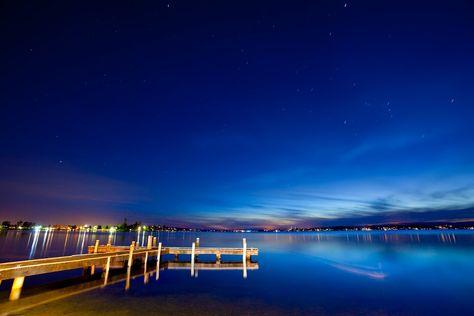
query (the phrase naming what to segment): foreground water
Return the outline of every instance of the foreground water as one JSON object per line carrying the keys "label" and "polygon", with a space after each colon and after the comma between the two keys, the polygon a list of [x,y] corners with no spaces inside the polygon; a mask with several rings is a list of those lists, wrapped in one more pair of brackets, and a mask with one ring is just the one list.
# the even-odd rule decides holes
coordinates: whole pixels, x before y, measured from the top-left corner
{"label": "foreground water", "polygon": [[[241,271],[199,271],[198,278],[192,278],[187,270],[163,270],[158,281],[153,278],[145,285],[142,274],[133,279],[129,291],[124,291],[124,282],[120,282],[48,303],[40,304],[24,312],[29,315],[54,314],[83,315],[87,314],[126,315],[149,313],[215,315],[238,314],[260,314],[401,315],[474,315],[474,305],[472,299],[474,291],[474,231],[404,231],[398,232],[265,233],[154,233],[165,246],[189,246],[198,236],[202,246],[240,247],[243,237],[247,238],[248,246],[260,248],[258,259],[259,270],[248,271],[248,277],[244,279]],[[98,233],[32,232],[11,231],[0,234],[0,258],[1,262],[24,259],[86,253],[86,247],[98,239],[105,244],[109,235]],[[68,273],[30,277],[25,280],[24,293],[36,293],[49,290],[38,286],[81,275],[81,270]],[[116,245],[127,245],[133,240],[143,241],[143,235],[134,233],[118,233],[113,237]],[[6,302],[11,282],[5,281],[0,286],[0,299]]]}

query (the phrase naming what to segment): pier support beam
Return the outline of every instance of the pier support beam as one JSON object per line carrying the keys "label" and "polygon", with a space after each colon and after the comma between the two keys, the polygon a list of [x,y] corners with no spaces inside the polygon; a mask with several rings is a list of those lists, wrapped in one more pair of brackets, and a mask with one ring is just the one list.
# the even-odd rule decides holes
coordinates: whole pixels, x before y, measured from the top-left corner
{"label": "pier support beam", "polygon": [[247,277],[247,265],[246,267],[247,259],[247,245],[246,238],[243,238],[243,254],[242,258],[243,262],[243,278],[246,279]]}
{"label": "pier support beam", "polygon": [[104,286],[107,285],[109,273],[111,257],[109,257],[108,256],[107,261],[105,268],[104,282]]}
{"label": "pier support beam", "polygon": [[131,269],[131,266],[128,266],[127,269],[127,275],[125,285],[125,290],[129,290],[130,286]]}
{"label": "pier support beam", "polygon": [[[100,241],[98,240],[95,241],[94,249],[94,253],[97,253],[98,251]],[[95,265],[92,265],[91,268],[91,275],[94,275],[95,271]]]}
{"label": "pier support beam", "polygon": [[[195,245],[196,249],[197,248],[199,247],[200,239],[201,238],[196,238]],[[198,256],[196,253],[195,260],[197,263],[198,261]]]}
{"label": "pier support beam", "polygon": [[135,246],[135,241],[132,241],[131,246],[130,244],[129,254],[128,263],[128,267],[131,267],[133,263],[133,254]]}
{"label": "pier support beam", "polygon": [[158,245],[157,255],[156,272],[156,280],[160,279],[159,278],[160,265],[161,251],[162,245],[161,241]]}
{"label": "pier support beam", "polygon": [[153,247],[156,247],[157,245],[157,237],[153,237]]}
{"label": "pier support beam", "polygon": [[25,277],[18,277],[14,279],[9,298],[10,301],[18,300],[20,297],[21,292]]}
{"label": "pier support beam", "polygon": [[144,268],[144,284],[147,284],[149,281],[149,274],[147,272],[148,255],[148,252],[145,253]]}
{"label": "pier support beam", "polygon": [[147,245],[147,249],[152,249],[153,236],[151,235],[148,236]]}
{"label": "pier support beam", "polygon": [[149,253],[147,252],[145,253],[144,268],[144,284],[147,284],[149,280],[149,276],[147,272],[147,266]]}
{"label": "pier support beam", "polygon": [[191,258],[191,276],[194,276],[194,272],[195,256],[195,242],[192,243]]}
{"label": "pier support beam", "polygon": [[99,246],[100,242],[101,241],[97,240],[95,242],[94,249],[94,253],[97,253],[98,251]]}

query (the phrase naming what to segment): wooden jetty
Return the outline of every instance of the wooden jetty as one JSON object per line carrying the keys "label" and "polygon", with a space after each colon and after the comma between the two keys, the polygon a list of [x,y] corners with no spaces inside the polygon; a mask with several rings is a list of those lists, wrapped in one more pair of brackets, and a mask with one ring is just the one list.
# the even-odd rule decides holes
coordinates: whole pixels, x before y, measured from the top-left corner
{"label": "wooden jetty", "polygon": [[[130,279],[135,279],[143,276],[144,283],[148,283],[149,278],[156,273],[158,275],[159,271],[154,268],[148,271],[144,268],[132,271],[128,269],[124,273],[123,269],[118,271],[110,276],[107,280],[98,276],[74,278],[67,280],[68,285],[64,287],[64,281],[59,281],[54,284],[49,285],[46,290],[40,289],[41,286],[30,288],[25,291],[25,297],[20,300],[8,301],[0,303],[0,315],[15,315],[19,313],[24,313],[29,309],[48,303],[101,288],[105,286],[125,282],[126,290],[130,283]],[[243,270],[243,262],[205,262],[197,263],[195,267],[196,271],[201,270]],[[183,269],[187,270],[191,269],[191,262],[165,262],[161,265],[160,270],[178,270]],[[248,262],[247,270],[258,270],[258,263],[255,262]]]}
{"label": "wooden jetty", "polygon": [[[180,255],[190,255],[190,264],[191,276],[195,276],[196,270],[206,268],[222,269],[222,255],[235,256],[240,256],[243,274],[246,279],[251,258],[258,255],[258,248],[248,248],[244,237],[242,248],[232,248],[200,247],[198,237],[191,247],[163,247],[161,242],[157,243],[156,237],[149,236],[147,247],[138,247],[134,241],[128,246],[100,245],[98,239],[94,245],[88,247],[88,254],[66,256],[1,263],[0,268],[0,282],[3,280],[14,279],[10,295],[10,300],[17,300],[20,296],[25,277],[36,275],[76,269],[83,269],[91,274],[95,273],[96,266],[102,268],[104,276],[104,284],[107,284],[110,269],[128,267],[129,273],[133,264],[142,263],[146,271],[149,260],[155,258],[157,272],[156,276],[158,280],[161,259],[163,255],[173,255],[177,261]],[[198,255],[214,255],[215,260],[214,267],[197,262]],[[181,262],[166,262],[166,269],[179,269],[185,267]],[[227,268],[232,268],[228,264]]]}

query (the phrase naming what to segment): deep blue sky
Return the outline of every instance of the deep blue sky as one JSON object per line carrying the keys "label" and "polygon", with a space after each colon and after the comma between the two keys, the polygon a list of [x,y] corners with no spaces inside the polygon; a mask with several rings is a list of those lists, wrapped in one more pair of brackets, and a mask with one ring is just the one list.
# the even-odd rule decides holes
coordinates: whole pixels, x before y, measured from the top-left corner
{"label": "deep blue sky", "polygon": [[302,226],[433,220],[459,220],[474,219],[474,4],[470,1],[330,1],[99,1],[3,1],[0,13],[2,46],[0,140],[0,216],[8,220],[27,219],[45,223],[116,223],[127,217],[130,221],[216,227],[249,227]]}

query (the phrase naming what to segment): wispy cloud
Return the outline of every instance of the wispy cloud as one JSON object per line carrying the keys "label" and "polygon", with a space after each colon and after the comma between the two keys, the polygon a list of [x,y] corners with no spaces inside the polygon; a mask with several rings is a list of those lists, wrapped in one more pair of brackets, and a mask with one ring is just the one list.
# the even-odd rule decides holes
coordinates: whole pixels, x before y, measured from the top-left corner
{"label": "wispy cloud", "polygon": [[[435,178],[427,176],[419,176],[415,178],[399,178],[381,182],[374,179],[366,179],[308,187],[291,187],[280,189],[254,192],[251,198],[255,203],[247,204],[243,202],[239,205],[238,198],[234,196],[234,204],[219,208],[210,207],[199,212],[201,218],[196,221],[203,225],[207,224],[218,226],[230,225],[240,227],[278,227],[345,224],[408,221],[443,220],[464,220],[468,218],[474,219],[474,215],[470,209],[474,204],[474,183],[468,175],[454,177]],[[240,201],[250,200],[247,196]]]}
{"label": "wispy cloud", "polygon": [[413,131],[413,132],[387,134],[387,133],[375,136],[372,136],[363,140],[347,152],[342,158],[344,160],[350,160],[369,154],[397,150],[401,149],[405,147],[414,146],[418,144],[432,140],[440,135],[428,134]]}
{"label": "wispy cloud", "polygon": [[0,215],[6,218],[16,217],[15,213],[20,213],[24,216],[30,216],[30,220],[50,220],[56,223],[76,221],[80,223],[85,221],[110,219],[114,217],[122,218],[122,215],[114,216],[114,212],[119,210],[125,214],[130,210],[136,209],[141,203],[149,199],[146,191],[135,185],[122,181],[106,177],[63,168],[56,169],[52,168],[43,169],[31,168],[18,168],[9,170],[5,177],[0,180],[0,194],[2,201],[0,208]]}

